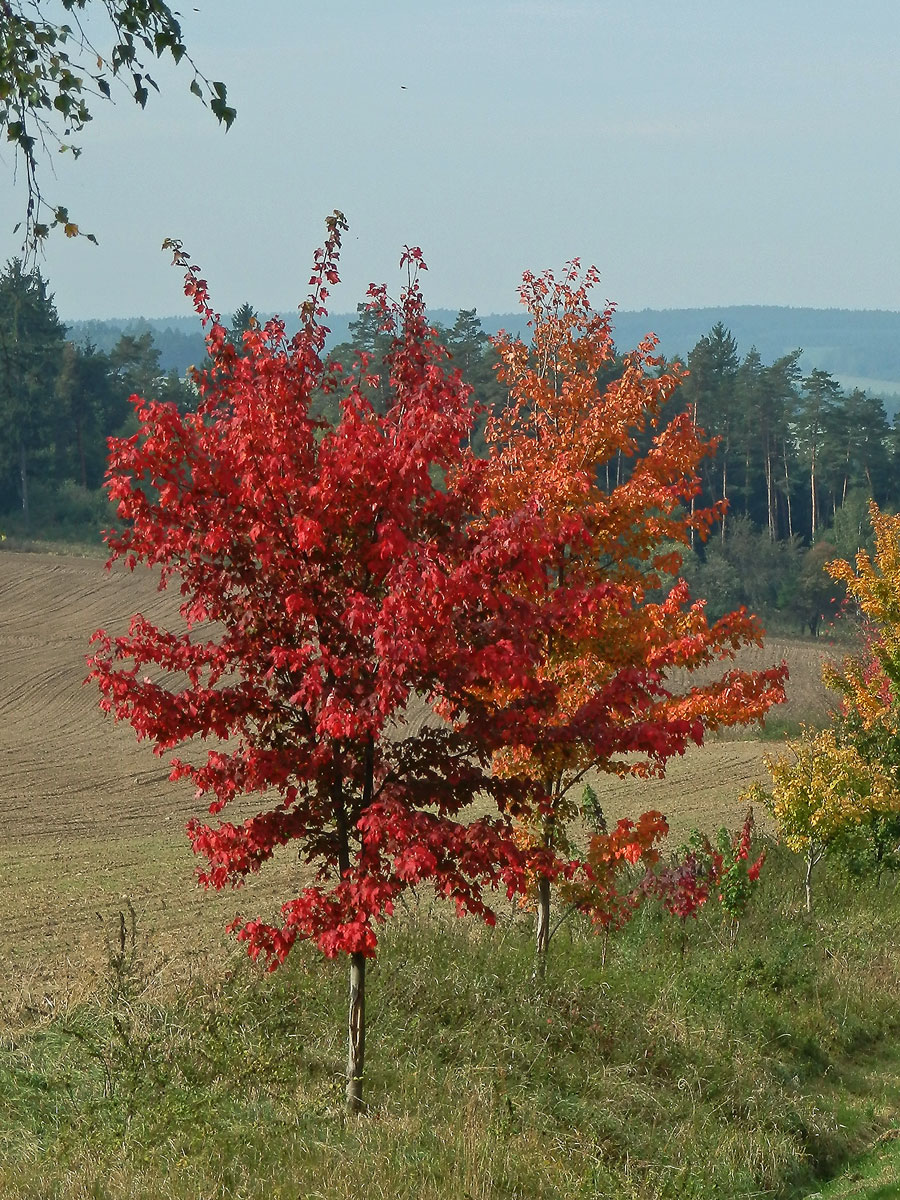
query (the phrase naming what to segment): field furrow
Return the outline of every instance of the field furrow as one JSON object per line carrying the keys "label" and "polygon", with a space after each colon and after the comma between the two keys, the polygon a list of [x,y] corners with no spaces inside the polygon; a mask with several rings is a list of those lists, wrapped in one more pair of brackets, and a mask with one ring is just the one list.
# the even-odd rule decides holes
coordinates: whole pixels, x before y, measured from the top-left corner
{"label": "field furrow", "polygon": [[[249,915],[269,911],[303,882],[295,854],[286,854],[239,895],[208,896],[192,881],[195,865],[183,829],[189,815],[202,815],[187,783],[170,784],[168,763],[99,710],[96,688],[84,685],[90,634],[99,627],[121,633],[135,611],[162,622],[177,617],[177,595],[159,592],[150,574],[105,571],[102,558],[70,558],[0,551],[0,821],[5,834],[0,849],[0,949],[19,975],[103,955],[98,913],[105,919],[131,897],[145,926],[185,947],[220,938],[225,921],[242,907]],[[740,795],[750,783],[764,775],[763,755],[775,747],[743,735],[715,740],[673,762],[664,781],[593,777],[607,821],[656,807],[668,815],[676,836],[695,826],[737,825],[742,817]],[[826,711],[827,697],[820,681],[821,660],[836,651],[828,645],[782,639],[743,655],[741,664],[760,668],[787,657],[793,671],[785,720],[816,719]],[[410,725],[420,724],[426,714],[410,710]]]}

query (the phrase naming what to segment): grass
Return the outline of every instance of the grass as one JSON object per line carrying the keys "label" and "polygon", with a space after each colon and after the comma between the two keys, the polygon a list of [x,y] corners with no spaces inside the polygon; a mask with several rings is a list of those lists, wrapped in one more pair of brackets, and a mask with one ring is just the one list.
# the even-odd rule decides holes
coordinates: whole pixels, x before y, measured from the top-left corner
{"label": "grass", "polygon": [[900,1140],[895,1133],[891,1138],[886,1138],[880,1146],[843,1173],[840,1178],[812,1195],[811,1200],[896,1200],[900,1195]]}
{"label": "grass", "polygon": [[553,943],[547,983],[534,992],[529,918],[510,910],[493,931],[451,918],[441,909],[412,904],[387,926],[369,982],[368,1117],[348,1122],[341,1112],[346,990],[345,963],[329,963],[302,946],[280,972],[266,976],[237,954],[177,964],[138,929],[108,945],[105,970],[47,1006],[28,992],[8,1004],[0,1031],[0,1195],[10,1198],[193,1200],[365,1196],[369,1200],[573,1200],[577,1197],[640,1200],[806,1196],[861,1151],[893,1149],[878,1139],[897,1126],[900,1090],[900,949],[895,945],[900,899],[896,886],[860,892],[836,874],[819,882],[823,904],[811,923],[800,916],[797,863],[775,849],[754,912],[744,920],[733,950],[712,912],[688,927],[684,953],[680,927],[647,910],[613,942],[603,969],[598,940],[577,920],[564,924]]}
{"label": "grass", "polygon": [[94,541],[84,531],[79,531],[71,538],[54,538],[41,535],[31,536],[23,534],[9,534],[4,536],[0,548],[8,552],[50,554],[60,556],[96,558],[105,560],[108,556],[108,550],[98,536]]}

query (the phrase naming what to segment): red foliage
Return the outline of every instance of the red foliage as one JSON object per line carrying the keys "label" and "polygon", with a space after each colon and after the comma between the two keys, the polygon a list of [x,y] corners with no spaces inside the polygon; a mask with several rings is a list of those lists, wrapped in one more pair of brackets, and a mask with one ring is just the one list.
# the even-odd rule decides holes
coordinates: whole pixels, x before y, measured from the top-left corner
{"label": "red foliage", "polygon": [[590,915],[594,923],[606,930],[619,929],[629,921],[640,904],[646,892],[645,881],[635,884],[623,891],[619,879],[623,869],[642,863],[647,867],[647,878],[652,878],[651,868],[660,860],[657,845],[668,833],[668,825],[662,814],[656,811],[647,811],[635,822],[621,818],[612,832],[595,834],[591,839],[579,880],[566,889],[568,898],[582,911]]}
{"label": "red foliage", "polygon": [[[240,918],[232,926],[251,952],[277,966],[297,938],[310,938],[326,953],[375,953],[376,928],[402,890],[426,880],[463,909],[493,919],[482,889],[521,887],[524,865],[503,810],[515,806],[516,785],[491,776],[491,755],[499,743],[532,724],[554,694],[533,672],[543,618],[522,593],[522,580],[541,576],[539,539],[516,534],[517,517],[473,525],[471,504],[479,495],[479,470],[465,455],[473,413],[469,393],[429,331],[417,276],[421,254],[407,251],[408,284],[397,306],[377,287],[369,296],[393,342],[387,356],[392,400],[383,414],[367,398],[365,361],[353,372],[325,365],[325,301],[336,274],[343,219],[336,213],[316,261],[299,333],[289,341],[279,319],[247,331],[238,351],[209,305],[207,284],[175,244],[175,261],[187,269],[185,290],[207,327],[208,367],[195,375],[200,397],[196,412],[180,414],[173,405],[133,399],[140,432],[111,442],[107,484],[123,525],[106,536],[112,559],[158,567],[161,587],[178,586],[183,629],[174,633],[136,615],[124,637],[97,632],[90,670],[105,707],[163,753],[195,738],[212,740],[204,760],[175,758],[171,778],[189,777],[214,816],[249,794],[268,797],[267,808],[236,822],[189,822],[192,847],[208,861],[199,878],[213,888],[237,885],[290,842],[316,878],[283,906],[280,926]],[[466,712],[465,722],[403,733],[404,713],[414,695]],[[310,405],[318,392],[340,394],[340,420],[331,427],[317,420]],[[500,811],[492,819],[458,819],[478,792],[494,792]],[[517,702],[501,711],[478,697],[498,687],[516,692]]]}

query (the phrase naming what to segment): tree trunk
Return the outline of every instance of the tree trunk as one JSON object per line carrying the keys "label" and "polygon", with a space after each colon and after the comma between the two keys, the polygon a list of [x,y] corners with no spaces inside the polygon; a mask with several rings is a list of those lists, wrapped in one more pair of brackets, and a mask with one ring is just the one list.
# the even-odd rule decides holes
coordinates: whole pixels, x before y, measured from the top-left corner
{"label": "tree trunk", "polygon": [[[689,537],[690,547],[692,551],[695,549],[695,531],[694,522],[696,502],[696,497],[692,495],[690,503],[690,511],[691,521]],[[697,404],[695,400],[692,415],[692,422],[695,428],[697,424]]]}
{"label": "tree trunk", "polygon": [[546,965],[550,936],[550,916],[551,882],[546,876],[539,876],[537,883],[536,958],[535,962],[534,979],[536,983],[542,983],[546,974]]}
{"label": "tree trunk", "polygon": [[[353,1115],[362,1113],[365,1109],[363,1095],[365,1044],[365,986],[366,958],[362,952],[352,952],[350,957],[348,1020],[348,1050],[346,1088],[346,1112]],[[348,822],[344,801],[341,755],[336,754],[333,787],[333,798],[338,839],[338,863],[342,878],[350,872],[350,852]],[[370,738],[365,754],[364,803],[371,803],[374,756],[374,747]]]}
{"label": "tree trunk", "polygon": [[363,1086],[365,1048],[365,979],[366,959],[363,953],[352,953],[350,957],[349,997],[348,1050],[346,1095],[346,1112],[355,1115],[364,1111]]}
{"label": "tree trunk", "polygon": [[537,914],[536,937],[536,951],[539,956],[546,956],[550,938],[550,915],[551,883],[547,877],[542,876],[538,879],[537,888]]}
{"label": "tree trunk", "polygon": [[773,478],[771,448],[767,442],[765,453],[765,472],[767,503],[767,512],[768,530],[770,541],[775,541],[777,537],[777,506]]}
{"label": "tree trunk", "polygon": [[805,878],[805,892],[806,910],[807,914],[811,913],[811,880],[813,867],[815,863],[814,851],[812,841],[810,841],[808,850],[806,871]]}
{"label": "tree trunk", "polygon": [[30,513],[28,487],[27,466],[26,450],[24,441],[20,441],[19,446],[19,465],[21,500],[24,525],[27,532],[30,525]]}
{"label": "tree trunk", "polygon": [[791,539],[793,535],[792,510],[790,492],[790,482],[788,469],[787,445],[783,440],[782,447],[784,471],[786,505],[788,528],[788,538]]}
{"label": "tree trunk", "polygon": [[83,423],[79,415],[77,426],[77,448],[79,463],[81,486],[86,489],[88,485],[83,433]]}

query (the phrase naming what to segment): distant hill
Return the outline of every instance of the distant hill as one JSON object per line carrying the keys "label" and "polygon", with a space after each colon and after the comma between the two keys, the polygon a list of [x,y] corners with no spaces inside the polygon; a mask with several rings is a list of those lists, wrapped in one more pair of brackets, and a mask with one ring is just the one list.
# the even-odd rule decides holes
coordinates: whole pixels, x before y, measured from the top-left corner
{"label": "distant hill", "polygon": [[[816,367],[831,372],[845,388],[859,387],[885,399],[889,412],[900,408],[900,311],[797,308],[774,306],[729,306],[708,308],[623,311],[616,314],[614,326],[618,348],[631,348],[650,331],[658,335],[662,354],[686,358],[694,344],[720,320],[731,332],[742,355],[755,346],[766,364],[795,349],[802,349],[801,367],[808,371]],[[181,317],[69,322],[69,336],[77,342],[90,341],[101,350],[110,350],[122,333],[136,334],[150,328],[160,352],[163,368],[181,373],[204,357],[204,342],[195,317]],[[514,335],[527,336],[526,316],[521,313],[479,314],[484,330],[492,335],[502,328]],[[331,346],[346,339],[353,314],[334,314],[329,320]],[[447,327],[455,323],[456,310],[438,309],[429,311],[431,319]],[[295,312],[285,316],[290,333],[298,326]]]}

